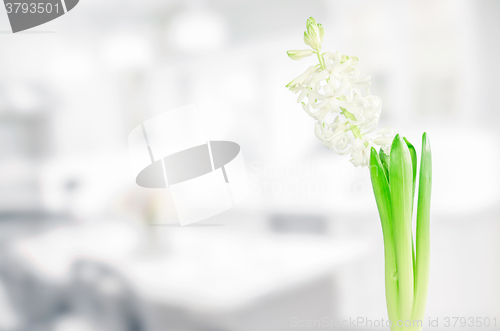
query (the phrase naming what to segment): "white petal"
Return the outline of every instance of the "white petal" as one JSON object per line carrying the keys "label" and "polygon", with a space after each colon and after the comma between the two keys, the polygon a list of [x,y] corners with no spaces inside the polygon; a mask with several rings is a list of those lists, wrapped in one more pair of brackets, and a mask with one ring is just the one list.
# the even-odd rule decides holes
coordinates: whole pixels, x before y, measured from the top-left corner
{"label": "white petal", "polygon": [[316,68],[316,66],[311,66],[303,73],[297,77],[288,84],[287,83],[287,87],[292,87],[298,84],[302,84],[309,79],[310,76],[315,72]]}
{"label": "white petal", "polygon": [[392,127],[390,126],[386,126],[382,128],[376,133],[379,135],[387,135],[392,136],[396,135],[396,130]]}
{"label": "white petal", "polygon": [[297,103],[299,103],[307,96],[307,92],[310,91],[306,88],[304,88],[299,96],[297,100]]}
{"label": "white petal", "polygon": [[393,139],[390,137],[377,137],[376,139],[375,137],[374,143],[380,146],[385,145],[391,145]]}

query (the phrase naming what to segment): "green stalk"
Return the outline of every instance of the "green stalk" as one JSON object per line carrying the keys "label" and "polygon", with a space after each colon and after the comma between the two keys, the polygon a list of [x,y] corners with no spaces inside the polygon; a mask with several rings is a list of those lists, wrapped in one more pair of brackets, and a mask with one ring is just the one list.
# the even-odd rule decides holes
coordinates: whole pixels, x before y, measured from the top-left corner
{"label": "green stalk", "polygon": [[321,47],[317,48],[315,52],[316,52],[319,62],[323,71],[325,68],[324,60],[320,51],[321,51]]}
{"label": "green stalk", "polygon": [[410,153],[406,144],[398,134],[394,139],[391,148],[389,170],[389,179],[392,216],[394,228],[394,238],[398,273],[399,287],[399,316],[403,323],[411,318],[414,298],[413,252],[412,249],[412,193],[413,185],[412,162]]}
{"label": "green stalk", "polygon": [[[349,122],[349,126],[355,138],[357,138],[361,140],[363,137],[358,127],[357,126],[350,123]],[[355,116],[344,108],[342,107],[338,107],[341,109],[341,113],[348,119],[350,119],[354,121],[356,121],[356,120]],[[366,146],[367,146],[366,142],[365,145]]]}
{"label": "green stalk", "polygon": [[[422,152],[420,170],[417,218],[417,226],[416,249],[417,257],[415,287],[415,299],[412,314],[412,320],[423,320],[425,313],[428,291],[430,260],[430,208],[432,177],[432,170],[431,149],[429,140],[424,132],[422,139]],[[421,328],[416,329],[421,331]]]}
{"label": "green stalk", "polygon": [[398,276],[396,260],[396,254],[394,244],[390,191],[385,169],[381,162],[379,156],[374,148],[371,148],[370,171],[373,189],[379,213],[382,226],[384,245],[385,269],[385,281],[386,299],[388,314],[392,324],[391,330],[396,330],[397,322],[399,320],[398,295]]}

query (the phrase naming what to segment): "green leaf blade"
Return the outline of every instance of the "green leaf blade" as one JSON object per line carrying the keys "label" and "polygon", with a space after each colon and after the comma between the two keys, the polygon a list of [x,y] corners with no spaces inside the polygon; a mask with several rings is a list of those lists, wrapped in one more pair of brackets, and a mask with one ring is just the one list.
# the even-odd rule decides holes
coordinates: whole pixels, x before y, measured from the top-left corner
{"label": "green leaf blade", "polygon": [[408,141],[406,137],[403,137],[404,140],[409,150],[411,158],[412,164],[413,183],[412,196],[412,202],[414,201],[415,189],[416,184],[417,166],[417,155],[416,150],[412,144]]}
{"label": "green leaf blade", "polygon": [[[415,201],[416,178],[417,176],[417,155],[416,150],[412,144],[410,143],[406,137],[402,137],[405,142],[409,150],[411,156],[413,176],[412,195],[412,217],[413,215],[413,208]],[[416,264],[415,247],[413,239],[413,232],[412,235],[412,260],[413,264],[414,276],[415,277]]]}
{"label": "green leaf blade", "polygon": [[379,157],[385,171],[388,182],[389,180],[389,155],[387,155],[381,148],[379,151]]}
{"label": "green leaf blade", "polygon": [[384,242],[385,272],[385,285],[387,306],[389,318],[395,326],[399,319],[398,294],[398,284],[396,256],[394,243],[390,194],[390,190],[384,167],[375,149],[372,147],[370,161],[370,172],[373,189],[382,226]]}
{"label": "green leaf blade", "polygon": [[423,319],[424,317],[428,291],[430,262],[430,216],[431,198],[432,176],[432,162],[430,142],[425,132],[422,138],[422,152],[420,170],[418,199],[417,214],[417,226],[416,249],[417,258],[415,286],[415,300],[412,317],[416,319]]}
{"label": "green leaf blade", "polygon": [[410,319],[412,312],[414,296],[413,252],[412,247],[412,205],[413,175],[411,155],[407,145],[398,133],[394,139],[391,148],[389,171],[389,176],[391,203],[392,218],[394,229],[394,238],[399,280],[399,309],[400,319],[405,320]]}

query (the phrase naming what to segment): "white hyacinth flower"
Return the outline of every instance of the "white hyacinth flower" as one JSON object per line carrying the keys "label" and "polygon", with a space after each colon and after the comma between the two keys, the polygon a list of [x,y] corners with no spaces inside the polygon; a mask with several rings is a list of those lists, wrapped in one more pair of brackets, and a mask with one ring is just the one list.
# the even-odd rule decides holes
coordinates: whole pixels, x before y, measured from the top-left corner
{"label": "white hyacinth flower", "polygon": [[339,154],[350,154],[350,161],[356,166],[368,166],[370,158],[370,149],[374,144],[379,145],[387,155],[390,151],[390,145],[396,133],[394,129],[389,127],[382,129],[378,132],[379,136],[375,140],[367,136],[377,128],[381,113],[382,103],[379,97],[371,95],[368,87],[371,83],[369,77],[361,77],[357,65],[359,58],[343,55],[338,52],[331,52],[321,53],[321,45],[324,33],[322,25],[317,23],[311,17],[307,22],[307,29],[304,35],[304,40],[313,50],[307,51],[289,51],[288,55],[295,60],[299,60],[316,52],[320,65],[311,66],[302,74],[290,82],[287,86],[292,92],[300,94],[297,101],[302,103],[304,111],[316,120],[315,129],[315,135],[322,141],[325,146]]}
{"label": "white hyacinth flower", "polygon": [[375,138],[374,143],[377,145],[381,146],[382,150],[388,155],[390,154],[390,149],[392,141],[393,140],[396,133],[395,129],[389,126],[387,126],[378,131],[377,133],[380,137]]}

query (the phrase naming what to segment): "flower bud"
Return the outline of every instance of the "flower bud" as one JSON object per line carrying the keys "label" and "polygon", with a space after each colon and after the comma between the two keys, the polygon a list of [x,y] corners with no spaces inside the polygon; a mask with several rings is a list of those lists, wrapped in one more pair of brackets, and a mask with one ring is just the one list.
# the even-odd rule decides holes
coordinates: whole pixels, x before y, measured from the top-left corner
{"label": "flower bud", "polygon": [[324,34],[324,29],[321,24],[319,24],[313,19],[315,18],[310,17],[307,21],[306,26],[306,30],[304,33],[304,42],[311,47],[311,48],[316,50],[321,48],[321,46]]}
{"label": "flower bud", "polygon": [[307,49],[305,50],[295,50],[287,51],[288,56],[293,60],[300,60],[313,54],[314,53],[313,50]]}

